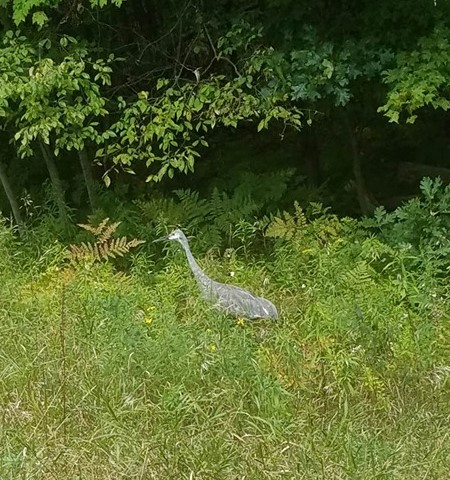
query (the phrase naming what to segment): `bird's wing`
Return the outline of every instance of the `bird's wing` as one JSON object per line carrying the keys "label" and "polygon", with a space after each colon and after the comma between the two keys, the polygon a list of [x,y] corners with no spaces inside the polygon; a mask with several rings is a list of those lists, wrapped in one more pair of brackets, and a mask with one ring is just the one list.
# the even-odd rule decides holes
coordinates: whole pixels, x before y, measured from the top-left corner
{"label": "bird's wing", "polygon": [[222,297],[222,295],[227,298],[234,299],[240,299],[250,301],[256,300],[259,298],[247,290],[237,286],[233,285],[229,285],[216,282],[215,281],[216,285],[217,291]]}
{"label": "bird's wing", "polygon": [[223,284],[216,282],[215,285],[219,304],[231,313],[238,315],[246,316],[250,318],[261,318],[270,316],[271,314],[270,302],[265,299],[261,298],[242,288],[232,285]]}

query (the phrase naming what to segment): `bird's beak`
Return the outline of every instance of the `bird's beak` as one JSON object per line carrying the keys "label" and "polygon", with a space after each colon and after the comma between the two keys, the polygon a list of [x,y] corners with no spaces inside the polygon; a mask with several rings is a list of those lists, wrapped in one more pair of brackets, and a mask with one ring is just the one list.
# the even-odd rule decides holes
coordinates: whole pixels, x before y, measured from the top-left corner
{"label": "bird's beak", "polygon": [[160,237],[152,241],[154,242],[151,243],[154,243],[168,240],[168,236],[162,236],[164,237]]}

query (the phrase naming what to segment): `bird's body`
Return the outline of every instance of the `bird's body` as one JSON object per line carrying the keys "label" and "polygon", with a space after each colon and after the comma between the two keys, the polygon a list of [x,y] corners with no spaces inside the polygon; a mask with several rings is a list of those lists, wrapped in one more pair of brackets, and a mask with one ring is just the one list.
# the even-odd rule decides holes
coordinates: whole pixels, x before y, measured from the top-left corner
{"label": "bird's body", "polygon": [[208,277],[199,266],[191,253],[187,239],[183,232],[178,229],[167,236],[157,240],[173,240],[177,241],[183,246],[191,269],[196,279],[202,294],[205,299],[227,314],[238,317],[245,317],[249,319],[277,319],[278,315],[276,307],[268,300],[254,295],[248,291],[237,286],[220,283],[213,280]]}

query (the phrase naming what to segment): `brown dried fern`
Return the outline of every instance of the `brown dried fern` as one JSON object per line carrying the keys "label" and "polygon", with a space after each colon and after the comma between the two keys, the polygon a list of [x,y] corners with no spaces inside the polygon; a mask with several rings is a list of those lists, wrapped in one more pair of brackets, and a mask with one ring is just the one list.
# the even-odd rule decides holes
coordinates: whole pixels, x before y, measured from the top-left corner
{"label": "brown dried fern", "polygon": [[103,261],[112,258],[122,257],[132,249],[146,242],[145,241],[136,239],[127,240],[126,236],[115,238],[113,236],[121,222],[109,223],[109,218],[106,218],[97,226],[86,224],[77,224],[82,228],[97,237],[95,242],[83,242],[79,245],[69,245],[69,260],[75,262],[84,260],[99,261]]}

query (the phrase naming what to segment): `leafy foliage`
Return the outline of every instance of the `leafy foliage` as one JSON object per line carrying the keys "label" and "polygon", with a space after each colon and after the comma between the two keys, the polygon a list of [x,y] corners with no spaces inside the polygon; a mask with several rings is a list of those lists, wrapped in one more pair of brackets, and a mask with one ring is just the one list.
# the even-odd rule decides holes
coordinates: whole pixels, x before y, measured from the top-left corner
{"label": "leafy foliage", "polygon": [[365,220],[365,225],[370,228],[374,228],[380,233],[382,238],[392,246],[397,245],[403,245],[411,251],[411,260],[414,264],[419,260],[424,269],[432,268],[446,273],[450,265],[450,242],[448,234],[450,227],[450,185],[444,187],[442,181],[438,178],[434,180],[425,177],[420,184],[422,196],[414,199],[399,207],[394,212],[388,212],[383,208],[378,208],[374,214],[374,218]]}
{"label": "leafy foliage", "polygon": [[[178,172],[192,173],[196,162],[225,130],[232,129],[245,141],[249,122],[258,132],[270,128],[270,136],[287,140],[279,149],[287,152],[296,141],[314,154],[302,155],[303,171],[315,187],[327,178],[337,193],[355,177],[361,210],[365,210],[364,173],[368,165],[350,167],[350,154],[337,152],[345,149],[361,153],[359,163],[369,156],[374,167],[385,161],[384,152],[377,151],[375,139],[385,138],[390,130],[375,114],[378,106],[395,123],[405,110],[411,123],[420,108],[428,105],[446,110],[448,2],[399,1],[394,7],[388,2],[364,2],[357,8],[322,3],[315,8],[303,1],[282,0],[244,6],[237,2],[195,3],[178,0],[150,5],[106,0],[67,4],[42,0],[3,0],[1,12],[3,46],[0,50],[0,103],[6,172],[23,169],[24,162],[6,145],[13,138],[20,157],[35,155],[38,143],[48,144],[57,157],[66,151],[79,151],[81,166],[72,161],[77,155],[63,155],[70,171],[83,173],[68,185],[68,194],[81,190],[79,183],[87,185],[91,206],[95,206],[95,177],[102,177],[108,187],[112,181],[132,183],[129,195],[134,197],[133,186],[144,180],[155,182],[170,179]],[[31,174],[20,177],[26,189],[37,188]],[[400,30],[389,26],[400,20],[409,27]],[[403,130],[396,129],[401,144],[408,143]],[[97,159],[94,174],[89,174],[90,159]],[[391,165],[400,156],[391,152],[387,161]],[[350,127],[341,124],[343,108]],[[297,134],[306,124],[314,131]],[[124,179],[123,172],[134,174],[136,179]],[[187,179],[177,186],[192,188]],[[121,51],[129,61],[118,62]],[[30,166],[40,173],[42,165]],[[67,201],[60,191],[60,203]],[[390,170],[376,167],[377,173]],[[7,200],[14,205],[13,194]]]}
{"label": "leafy foliage", "polygon": [[450,65],[450,57],[448,53],[450,49],[449,30],[444,27],[435,29],[431,35],[420,39],[416,50],[398,53],[396,57],[397,65],[384,73],[384,81],[389,88],[386,104],[378,109],[392,122],[398,122],[401,114],[405,111],[407,123],[415,123],[419,109],[429,106],[435,109],[449,110],[450,102],[448,98]]}
{"label": "leafy foliage", "polygon": [[357,80],[368,82],[380,75],[381,71],[392,61],[392,52],[385,48],[378,48],[363,44],[347,41],[341,45],[330,42],[322,42],[313,31],[307,31],[304,40],[304,46],[302,50],[292,50],[286,62],[289,81],[291,98],[295,100],[302,100],[310,102],[327,101],[338,107],[346,106],[357,93],[355,86]]}
{"label": "leafy foliage", "polygon": [[[40,27],[46,24],[49,19],[43,9],[57,8],[64,3],[60,0],[56,1],[42,0],[3,0],[1,5],[3,8],[8,7],[12,7],[12,19],[17,26],[25,22],[25,21],[32,13],[32,23]],[[89,4],[91,8],[100,8],[104,7],[110,3],[120,8],[124,0],[90,0]],[[80,5],[77,10],[83,10]],[[74,9],[73,5],[70,10]]]}
{"label": "leafy foliage", "polygon": [[225,242],[230,245],[237,230],[237,226],[242,222],[255,223],[256,218],[261,217],[272,210],[274,206],[282,197],[288,189],[289,180],[293,177],[295,171],[289,170],[264,175],[249,173],[241,176],[240,181],[226,191],[215,187],[207,197],[202,198],[199,193],[191,190],[175,190],[175,198],[156,199],[149,201],[141,201],[137,202],[140,213],[139,219],[144,219],[146,225],[150,225],[157,229],[164,228],[172,228],[176,225],[181,225],[189,232],[200,236],[200,242],[208,246],[219,245]]}
{"label": "leafy foliage", "polygon": [[[200,157],[200,149],[209,145],[204,135],[218,127],[237,127],[239,122],[247,121],[261,118],[258,125],[258,131],[267,127],[271,120],[279,120],[298,129],[301,125],[301,113],[297,108],[284,106],[282,102],[285,98],[274,96],[261,97],[256,95],[257,85],[253,75],[260,73],[247,66],[248,71],[230,81],[223,76],[218,75],[198,83],[188,83],[180,87],[169,85],[169,80],[160,80],[157,87],[165,89],[156,99],[150,100],[148,92],[140,92],[138,100],[129,106],[122,103],[123,111],[121,119],[112,126],[110,136],[118,139],[97,151],[97,158],[111,158],[113,165],[124,166],[131,174],[133,162],[144,160],[147,167],[156,166],[156,172],[146,179],[159,182],[166,174],[171,179],[177,170],[186,173],[193,170],[196,157]],[[109,185],[108,172],[105,176],[105,180]]]}
{"label": "leafy foliage", "polygon": [[[80,46],[73,37],[63,36],[60,41],[60,46],[64,56],[60,61],[54,60],[49,51],[49,56],[42,56],[42,50],[38,51],[22,36],[8,32],[4,40],[5,45],[0,54],[1,61],[0,74],[9,82],[2,85],[0,96],[3,109],[0,111],[8,122],[14,122],[17,129],[14,137],[18,144],[18,154],[30,156],[33,152],[33,142],[39,138],[46,144],[54,143],[54,150],[57,155],[61,149],[69,150],[74,149],[81,150],[87,141],[98,142],[110,134],[98,132],[99,123],[94,119],[109,113],[105,108],[106,100],[101,94],[99,86],[111,84],[111,70],[110,64],[114,59],[114,55],[110,55],[107,61],[101,59],[92,61],[86,48]],[[42,42],[41,49],[47,49],[51,42],[47,39]]]}

